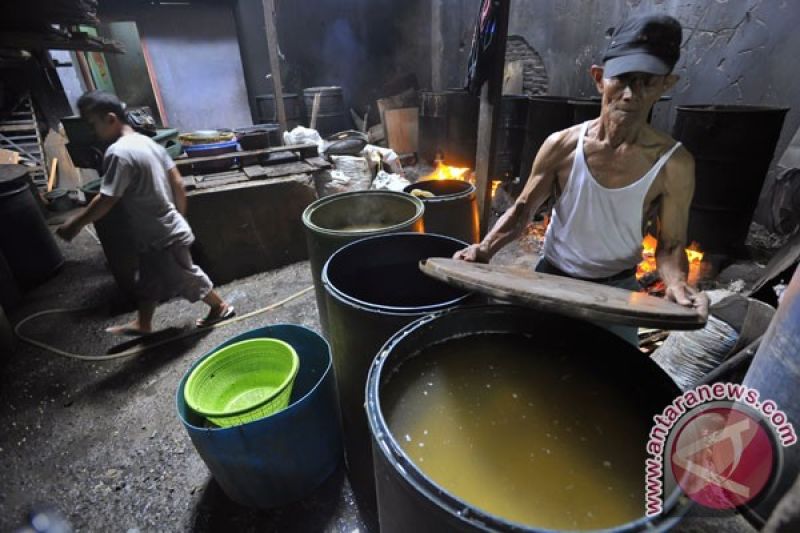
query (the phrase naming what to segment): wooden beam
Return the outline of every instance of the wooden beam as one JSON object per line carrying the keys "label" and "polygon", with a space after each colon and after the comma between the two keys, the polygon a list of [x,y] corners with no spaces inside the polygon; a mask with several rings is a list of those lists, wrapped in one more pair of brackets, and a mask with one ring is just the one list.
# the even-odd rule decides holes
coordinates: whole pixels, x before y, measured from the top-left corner
{"label": "wooden beam", "polygon": [[34,32],[6,32],[0,33],[0,47],[38,50],[43,49],[95,51],[110,53],[124,53],[124,48],[116,41],[80,34],[67,35],[57,32]]}
{"label": "wooden beam", "polygon": [[510,9],[510,0],[494,0],[498,7],[495,39],[497,43],[492,57],[487,59],[490,63],[488,80],[483,84],[481,92],[476,157],[476,185],[480,216],[481,237],[486,235],[491,214],[492,201],[491,196],[491,170],[495,165],[497,139],[500,117],[506,45],[508,33],[508,25]]}
{"label": "wooden beam", "polygon": [[163,100],[155,69],[149,51],[148,42],[146,38],[140,34],[140,42],[142,53],[150,84],[155,100],[160,120],[163,127],[169,127],[169,122],[165,106]]}
{"label": "wooden beam", "polygon": [[92,77],[90,68],[84,52],[82,51],[76,51],[75,56],[78,62],[80,74],[85,86],[86,91],[91,91],[96,90],[96,86],[93,77]]}
{"label": "wooden beam", "polygon": [[263,5],[265,21],[265,29],[267,38],[269,59],[274,90],[275,104],[277,112],[277,116],[281,132],[287,131],[287,124],[283,96],[282,80],[280,64],[278,52],[278,45],[277,32],[275,20],[275,0],[263,0]]}
{"label": "wooden beam", "polygon": [[444,47],[442,32],[442,17],[444,9],[443,4],[443,0],[432,0],[431,5],[431,84],[433,91],[443,91],[442,71]]}

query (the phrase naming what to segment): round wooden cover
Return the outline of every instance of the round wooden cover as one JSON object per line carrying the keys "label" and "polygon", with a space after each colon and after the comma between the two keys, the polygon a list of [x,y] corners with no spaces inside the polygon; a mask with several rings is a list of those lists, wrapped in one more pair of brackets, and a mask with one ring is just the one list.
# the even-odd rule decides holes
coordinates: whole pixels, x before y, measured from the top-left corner
{"label": "round wooden cover", "polygon": [[635,326],[675,330],[701,329],[707,321],[694,310],[661,298],[595,283],[505,266],[482,264],[443,258],[430,258],[420,263],[420,269],[426,274],[449,284],[513,303],[583,319]]}

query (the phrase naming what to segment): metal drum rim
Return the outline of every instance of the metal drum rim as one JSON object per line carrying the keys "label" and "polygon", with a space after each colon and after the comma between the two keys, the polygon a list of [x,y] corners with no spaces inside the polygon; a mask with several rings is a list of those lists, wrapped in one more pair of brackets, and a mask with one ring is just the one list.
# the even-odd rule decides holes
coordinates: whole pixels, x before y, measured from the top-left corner
{"label": "metal drum rim", "polygon": [[319,208],[326,205],[340,200],[343,198],[357,195],[386,196],[397,198],[402,198],[408,200],[415,206],[416,210],[414,216],[401,223],[395,224],[370,233],[369,235],[381,235],[385,233],[393,233],[399,229],[413,224],[423,217],[425,208],[423,202],[419,199],[410,194],[404,192],[371,190],[365,191],[356,191],[333,194],[319,199],[312,203],[303,211],[302,220],[307,229],[327,236],[338,237],[353,237],[365,234],[364,232],[337,230],[336,229],[324,228],[315,224],[311,219],[314,212]]}
{"label": "metal drum rim", "polygon": [[462,191],[448,194],[438,195],[431,197],[417,197],[425,204],[432,204],[445,202],[462,199],[466,199],[476,194],[476,187],[472,184],[466,181],[453,179],[447,179],[443,180],[425,180],[409,185],[404,188],[404,191],[410,194],[411,190],[415,190],[417,186],[426,181],[455,182],[464,183],[469,187]]}
{"label": "metal drum rim", "polygon": [[[534,527],[504,519],[484,511],[452,494],[424,474],[400,447],[390,430],[383,414],[380,401],[381,377],[388,357],[394,346],[402,341],[415,330],[446,315],[468,311],[491,310],[501,307],[507,310],[515,308],[530,313],[530,308],[509,304],[494,305],[490,304],[457,307],[429,314],[409,323],[398,331],[381,347],[369,369],[365,389],[365,399],[368,422],[372,436],[384,458],[396,472],[404,471],[406,475],[401,479],[427,498],[441,511],[452,514],[471,526],[487,531],[518,531],[528,533],[554,533],[558,530]],[[655,517],[644,516],[612,528],[585,530],[589,533],[630,533],[638,531],[658,532],[670,530],[693,504],[677,487],[664,501],[662,514]],[[458,509],[469,509],[468,515],[461,514]]]}
{"label": "metal drum rim", "polygon": [[790,109],[789,107],[777,106],[770,106],[738,104],[693,104],[689,105],[680,105],[675,107],[676,110],[694,113],[776,113],[787,113]]}
{"label": "metal drum rim", "polygon": [[348,306],[367,312],[380,312],[386,315],[395,316],[421,316],[441,311],[459,305],[471,297],[472,293],[464,291],[462,295],[450,300],[429,305],[410,307],[387,306],[365,301],[349,295],[339,289],[329,280],[328,271],[330,263],[343,252],[355,246],[374,239],[390,237],[411,237],[415,238],[426,237],[434,237],[451,241],[467,246],[466,242],[448,236],[430,233],[397,232],[395,233],[372,235],[347,244],[332,254],[325,263],[321,272],[320,278],[324,288],[329,296]]}

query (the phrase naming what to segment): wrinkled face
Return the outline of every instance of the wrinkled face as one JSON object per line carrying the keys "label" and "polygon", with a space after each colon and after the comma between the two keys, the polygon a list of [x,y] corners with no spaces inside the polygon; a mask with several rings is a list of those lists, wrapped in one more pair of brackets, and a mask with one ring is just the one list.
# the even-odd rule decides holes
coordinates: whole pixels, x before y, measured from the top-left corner
{"label": "wrinkled face", "polygon": [[115,114],[111,113],[102,114],[90,113],[83,117],[91,126],[99,139],[105,142],[114,142],[120,137],[123,124]]}
{"label": "wrinkled face", "polygon": [[649,111],[659,98],[677,82],[678,76],[673,74],[665,75],[657,75],[640,72],[632,72],[609,78],[604,78],[602,67],[593,66],[592,74],[602,98],[603,107],[607,115],[611,120],[623,122],[632,121],[646,121]]}

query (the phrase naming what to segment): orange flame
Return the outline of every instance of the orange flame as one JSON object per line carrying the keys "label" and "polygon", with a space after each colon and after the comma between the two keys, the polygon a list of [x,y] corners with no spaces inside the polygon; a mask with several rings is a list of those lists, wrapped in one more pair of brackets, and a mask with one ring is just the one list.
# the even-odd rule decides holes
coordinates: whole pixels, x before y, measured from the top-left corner
{"label": "orange flame", "polygon": [[[445,164],[440,161],[437,161],[436,167],[433,172],[419,179],[422,180],[457,180],[473,182],[471,169],[451,166]],[[493,199],[498,188],[502,182],[501,180],[493,180],[491,183],[491,196]]]}
{"label": "orange flame", "polygon": [[[654,236],[647,234],[642,243],[642,260],[637,267],[636,278],[640,279],[644,276],[657,270],[657,265],[655,255],[658,242]],[[704,253],[697,242],[693,242],[685,250],[689,265],[688,282],[693,285],[697,282],[700,274]]]}
{"label": "orange flame", "polygon": [[500,180],[493,180],[491,183],[491,197],[494,198],[497,190],[500,185],[501,185],[502,181]]}
{"label": "orange flame", "polygon": [[440,180],[453,179],[457,180],[468,181],[470,168],[463,168],[448,166],[439,161],[435,169],[432,173],[421,178],[423,180]]}

